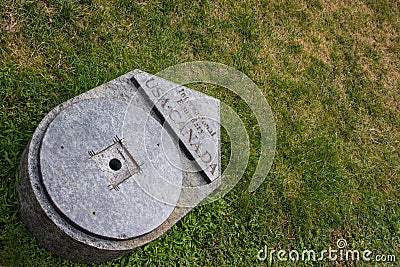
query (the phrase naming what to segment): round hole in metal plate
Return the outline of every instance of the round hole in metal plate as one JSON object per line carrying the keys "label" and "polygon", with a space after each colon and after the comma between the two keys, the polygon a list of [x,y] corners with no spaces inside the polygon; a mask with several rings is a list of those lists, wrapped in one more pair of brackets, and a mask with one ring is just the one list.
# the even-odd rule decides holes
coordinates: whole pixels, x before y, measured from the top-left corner
{"label": "round hole in metal plate", "polygon": [[118,159],[114,158],[110,160],[109,165],[109,166],[112,170],[117,171],[121,169],[122,165],[121,161]]}

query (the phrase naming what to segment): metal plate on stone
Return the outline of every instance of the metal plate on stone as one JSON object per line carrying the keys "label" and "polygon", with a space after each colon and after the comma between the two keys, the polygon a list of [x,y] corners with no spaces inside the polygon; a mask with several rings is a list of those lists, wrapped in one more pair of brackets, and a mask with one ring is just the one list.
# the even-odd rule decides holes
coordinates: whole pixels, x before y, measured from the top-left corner
{"label": "metal plate on stone", "polygon": [[219,115],[220,105],[219,100],[199,92],[190,89],[159,77],[139,70],[135,70],[134,81],[159,115],[164,120],[175,135],[179,139],[190,156],[197,164],[199,168],[206,176],[208,182],[212,182],[220,176],[220,127]]}
{"label": "metal plate on stone", "polygon": [[[129,104],[123,101],[105,98],[93,98],[75,103],[62,110],[49,125],[43,138],[40,150],[40,160],[41,178],[51,202],[65,218],[83,230],[95,235],[113,239],[128,239],[148,233],[160,225],[170,216],[179,198],[182,181],[182,171],[160,155],[166,153],[173,158],[174,163],[179,162],[179,149],[160,124],[141,109],[130,107],[129,114],[125,114]],[[165,186],[171,184],[175,186]]]}

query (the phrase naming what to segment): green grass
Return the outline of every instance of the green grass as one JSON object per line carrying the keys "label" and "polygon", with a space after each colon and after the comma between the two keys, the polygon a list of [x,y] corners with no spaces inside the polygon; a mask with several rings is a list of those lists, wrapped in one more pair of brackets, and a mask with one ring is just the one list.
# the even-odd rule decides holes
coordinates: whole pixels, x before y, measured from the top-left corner
{"label": "green grass", "polygon": [[[15,187],[20,156],[40,120],[55,106],[79,94],[136,68],[154,73],[174,64],[196,60],[205,60],[219,62],[243,71],[261,88],[274,113],[277,126],[277,151],[273,166],[263,185],[254,194],[247,191],[251,176],[255,169],[259,147],[259,135],[255,120],[249,108],[234,95],[214,86],[196,85],[192,87],[218,97],[236,110],[243,120],[249,133],[251,145],[250,161],[244,177],[234,189],[221,200],[194,209],[163,236],[126,256],[100,266],[265,266],[269,263],[257,261],[256,253],[265,246],[277,249],[313,249],[317,251],[336,246],[336,239],[346,238],[349,249],[370,250],[377,254],[394,254],[400,261],[400,38],[400,2],[363,0],[345,1],[310,1],[306,4],[294,1],[272,3],[248,1],[241,3],[227,1],[217,4],[210,1],[142,2],[126,0],[104,1],[97,0],[61,1],[50,0],[36,1],[9,0],[0,2],[0,180],[0,266],[80,266],[56,257],[42,248],[27,231],[18,217],[19,207]],[[304,263],[277,262],[276,265],[332,266],[332,262],[325,261],[318,263]],[[224,135],[223,162],[225,167],[229,154],[228,138]],[[371,263],[338,262],[335,266],[370,266]]]}

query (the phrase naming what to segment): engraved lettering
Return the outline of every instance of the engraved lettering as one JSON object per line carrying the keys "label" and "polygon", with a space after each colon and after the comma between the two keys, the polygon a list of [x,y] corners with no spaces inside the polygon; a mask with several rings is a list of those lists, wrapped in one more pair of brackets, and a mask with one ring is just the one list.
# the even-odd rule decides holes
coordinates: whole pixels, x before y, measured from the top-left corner
{"label": "engraved lettering", "polygon": [[217,164],[211,164],[210,166],[211,170],[212,171],[210,171],[213,176],[217,167]]}
{"label": "engraved lettering", "polygon": [[[179,120],[183,117],[181,115],[178,111],[174,109],[174,110],[171,111],[169,115],[170,119],[175,123],[178,124]],[[178,114],[176,115],[180,117],[175,117],[175,115],[173,117],[173,114]]]}
{"label": "engraved lettering", "polygon": [[[175,109],[170,112],[169,117],[175,124],[179,126],[179,131],[180,131],[184,128],[185,124],[182,120],[181,122],[182,117],[180,113],[180,112]],[[176,114],[173,116],[171,115]]]}
{"label": "engraved lettering", "polygon": [[152,90],[152,92],[153,96],[158,97],[162,96],[161,95],[161,89],[158,87],[156,87],[156,88]]}
{"label": "engraved lettering", "polygon": [[[156,78],[152,77],[146,81],[146,86],[151,89],[157,86],[158,86],[158,82],[156,81],[154,81],[155,80],[155,79]],[[154,85],[153,86],[149,85],[152,81],[153,83],[153,81],[155,82],[154,83]]]}
{"label": "engraved lettering", "polygon": [[200,148],[200,144],[198,143],[193,143],[195,144],[190,144],[190,145],[195,147],[195,150],[194,150],[199,156]]}
{"label": "engraved lettering", "polygon": [[[181,142],[185,146],[207,176],[212,180],[219,176],[219,172],[218,151],[214,151],[213,146],[219,144],[218,136],[219,132],[218,119],[214,122],[212,119],[217,115],[214,110],[203,110],[202,103],[206,104],[211,103],[210,99],[206,96],[203,97],[201,93],[197,93],[185,87],[159,79],[155,76],[151,77],[147,74],[138,75],[139,81],[142,80],[147,89],[143,92],[149,97],[174,132],[178,134]],[[210,118],[205,115],[210,113]],[[211,141],[202,142],[209,139]],[[167,93],[167,95],[162,94]]]}
{"label": "engraved lettering", "polygon": [[147,88],[152,89],[152,93],[154,97],[158,97],[157,98],[161,96],[161,91],[162,89],[157,86],[159,85],[158,82],[154,80],[156,79],[153,77],[152,77],[146,81],[146,87],[149,87]]}
{"label": "engraved lettering", "polygon": [[212,159],[212,158],[211,154],[207,151],[200,156],[200,157],[204,163],[210,163]]}
{"label": "engraved lettering", "polygon": [[169,99],[168,98],[164,98],[161,103],[162,108],[165,108],[165,105],[168,103]]}
{"label": "engraved lettering", "polygon": [[193,130],[190,128],[184,135],[183,131],[182,133],[185,137],[186,136],[188,132],[189,134],[189,136],[188,141],[191,142],[193,141],[191,140],[198,139],[198,136],[197,135],[193,135]]}

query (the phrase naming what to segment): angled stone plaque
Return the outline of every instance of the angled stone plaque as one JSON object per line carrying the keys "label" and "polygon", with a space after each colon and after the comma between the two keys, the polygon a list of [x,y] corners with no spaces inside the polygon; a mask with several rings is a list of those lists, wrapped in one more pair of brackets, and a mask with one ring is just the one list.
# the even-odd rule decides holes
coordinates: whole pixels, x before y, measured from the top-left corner
{"label": "angled stone plaque", "polygon": [[220,162],[219,149],[220,145],[219,110],[219,100],[156,76],[150,74],[139,70],[135,70],[134,81],[142,92],[147,98],[157,113],[179,139],[190,156],[196,163],[209,182],[213,181],[219,177],[220,173]]}

